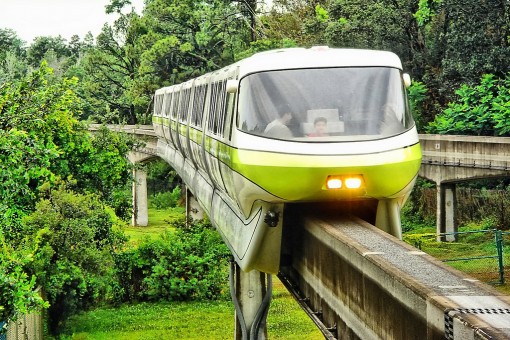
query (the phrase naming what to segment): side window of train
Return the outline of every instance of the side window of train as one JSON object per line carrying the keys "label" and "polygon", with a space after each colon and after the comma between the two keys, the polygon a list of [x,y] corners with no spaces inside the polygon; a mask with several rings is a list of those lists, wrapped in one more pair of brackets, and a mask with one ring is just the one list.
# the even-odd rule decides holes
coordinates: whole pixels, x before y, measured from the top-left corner
{"label": "side window of train", "polygon": [[176,121],[177,119],[177,114],[180,102],[180,91],[175,91],[173,94],[172,98],[171,115],[172,121]]}
{"label": "side window of train", "polygon": [[211,94],[209,104],[209,108],[208,127],[208,131],[212,133],[215,133],[216,116],[217,96],[217,88],[216,83],[212,83],[214,84],[211,84],[211,90],[210,88]]}
{"label": "side window of train", "polygon": [[227,95],[226,106],[227,104],[226,111],[226,119],[229,119],[226,123],[226,128],[225,132],[228,133],[228,139],[230,140],[232,136],[232,130],[234,123],[234,119],[235,113],[234,115],[235,108],[236,98],[236,93],[228,93]]}
{"label": "side window of train", "polygon": [[168,117],[169,110],[170,104],[170,98],[171,94],[170,93],[166,93],[161,97],[160,101],[161,115],[165,117]]}
{"label": "side window of train", "polygon": [[181,97],[179,108],[179,121],[182,123],[186,123],[190,96],[190,89],[185,89],[185,90],[181,92]]}
{"label": "side window of train", "polygon": [[200,129],[202,128],[203,112],[204,110],[205,98],[207,86],[203,84],[198,86],[195,90],[194,95],[192,115],[191,120],[191,124],[196,127]]}
{"label": "side window of train", "polygon": [[209,110],[209,117],[208,130],[212,133],[219,136],[223,137],[224,133],[226,114],[226,80],[222,80],[212,84],[211,93],[211,98]]}
{"label": "side window of train", "polygon": [[161,95],[159,94],[157,95],[156,96],[155,103],[154,108],[155,106],[155,113],[157,116],[161,115]]}
{"label": "side window of train", "polygon": [[226,90],[226,80],[224,80],[219,83],[219,90],[218,88],[219,95],[218,100],[219,104],[218,109],[218,122],[217,133],[222,136],[223,136],[225,131],[226,109],[227,109],[226,100],[227,95]]}

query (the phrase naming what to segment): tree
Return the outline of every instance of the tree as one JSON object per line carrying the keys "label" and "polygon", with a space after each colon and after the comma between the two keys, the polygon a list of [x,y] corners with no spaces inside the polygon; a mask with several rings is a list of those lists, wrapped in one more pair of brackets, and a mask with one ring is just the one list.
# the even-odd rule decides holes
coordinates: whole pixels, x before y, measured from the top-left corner
{"label": "tree", "polygon": [[143,53],[142,58],[141,69],[144,75],[149,75],[152,80],[161,85],[177,83],[200,75],[212,70],[217,69],[233,61],[235,51],[244,42],[238,38],[247,32],[251,36],[244,21],[240,19],[239,7],[231,6],[230,2],[218,0],[197,2],[189,0],[185,1],[167,0],[155,0],[148,3],[144,13],[143,20],[146,24],[148,31],[144,38],[148,42],[147,51]]}
{"label": "tree", "polygon": [[444,11],[444,44],[444,58],[442,64],[442,79],[453,85],[459,85],[466,82],[473,84],[485,73],[492,73],[498,76],[504,76],[510,69],[510,51],[509,47],[510,25],[508,18],[510,7],[509,2],[496,0],[474,1],[444,0],[441,11]]}
{"label": "tree", "polygon": [[24,76],[28,70],[28,65],[25,59],[26,50],[23,45],[24,43],[12,29],[0,29],[0,84]]}
{"label": "tree", "polygon": [[303,24],[315,16],[315,9],[310,1],[302,0],[296,0],[292,1],[282,0],[275,0],[270,12],[261,16],[263,34],[268,40],[275,41],[280,41],[287,40],[294,41],[297,46],[309,47],[315,45],[322,39],[323,33],[311,34],[309,30],[305,29]]}
{"label": "tree", "polygon": [[84,69],[88,75],[85,81],[85,96],[90,103],[95,114],[92,118],[100,122],[137,124],[137,113],[145,110],[148,100],[142,101],[141,105],[137,105],[137,98],[131,95],[131,91],[137,78],[141,52],[135,48],[136,39],[143,31],[143,27],[134,28],[134,23],[137,19],[137,14],[133,12],[128,15],[122,15],[111,27],[106,23],[97,39],[95,48],[90,49],[84,60]]}
{"label": "tree", "polygon": [[1,57],[5,56],[5,53],[10,52],[14,53],[18,57],[24,56],[25,50],[23,46],[24,42],[17,36],[16,32],[11,29],[4,28],[6,29],[0,29],[0,61],[2,58]]}
{"label": "tree", "polygon": [[53,51],[57,59],[67,58],[71,56],[71,51],[67,45],[65,39],[60,36],[56,37],[46,36],[41,36],[35,38],[33,42],[29,47],[27,51],[27,60],[29,64],[33,67],[39,67],[40,64],[44,59],[46,55],[49,51]]}
{"label": "tree", "polygon": [[[8,83],[0,88],[0,222],[0,228],[14,228],[7,236],[16,238],[17,224],[13,222],[33,209],[40,188],[57,180],[72,178],[76,179],[75,189],[81,191],[93,190],[99,192],[104,199],[111,200],[116,188],[123,186],[129,180],[131,167],[125,155],[133,144],[126,139],[103,130],[95,139],[91,137],[85,125],[77,120],[82,104],[73,90],[78,79],[54,79],[50,69],[44,64],[40,68],[17,82]],[[115,166],[111,166],[110,161],[115,161]]]}
{"label": "tree", "polygon": [[[65,80],[60,83],[50,84],[49,79],[51,75],[50,69],[43,65],[40,69],[28,75],[20,81],[6,84],[0,88],[0,151],[0,163],[2,178],[0,185],[0,210],[4,215],[6,211],[18,210],[25,211],[31,208],[36,195],[36,189],[44,182],[51,181],[54,175],[67,167],[67,159],[60,156],[66,151],[70,151],[76,147],[83,147],[74,143],[78,137],[72,134],[77,127],[83,129],[76,119],[72,118],[72,113],[79,110],[74,93],[70,90],[73,80]],[[64,176],[69,174],[64,172]]]}
{"label": "tree", "polygon": [[0,60],[0,84],[2,84],[22,77],[29,71],[29,66],[24,58],[19,56],[14,52],[8,51],[2,56]]}
{"label": "tree", "polygon": [[509,16],[510,12],[510,6],[507,2],[495,0],[480,1],[438,0],[421,0],[415,16],[426,45],[426,67],[423,79],[429,90],[429,114],[425,121],[430,121],[451,101],[456,99],[455,91],[464,84],[473,85],[485,74],[493,74],[499,77],[504,77],[509,70],[510,60],[509,42],[510,28]]}

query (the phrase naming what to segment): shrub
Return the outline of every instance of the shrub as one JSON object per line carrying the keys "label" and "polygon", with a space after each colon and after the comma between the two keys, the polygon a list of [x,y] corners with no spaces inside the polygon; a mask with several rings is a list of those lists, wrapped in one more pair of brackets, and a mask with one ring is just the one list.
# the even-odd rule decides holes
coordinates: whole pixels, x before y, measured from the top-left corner
{"label": "shrub", "polygon": [[122,301],[143,300],[155,301],[159,300],[182,301],[219,298],[224,293],[227,280],[227,261],[229,252],[216,231],[211,228],[210,224],[201,222],[186,226],[184,219],[175,223],[176,231],[163,233],[157,240],[145,239],[136,249],[130,249],[115,256],[119,286],[118,291],[118,299]]}
{"label": "shrub", "polygon": [[179,186],[177,186],[170,192],[168,192],[158,193],[154,195],[152,201],[152,205],[157,209],[164,209],[177,206],[179,201],[181,197],[181,190]]}
{"label": "shrub", "polygon": [[[32,261],[33,255],[33,250],[22,247],[12,248],[4,239],[0,230],[0,322],[5,321],[15,320],[17,316],[42,308],[48,308],[47,304],[35,290],[36,282],[36,277],[27,275],[25,269],[26,265]],[[3,332],[0,327],[0,334]]]}

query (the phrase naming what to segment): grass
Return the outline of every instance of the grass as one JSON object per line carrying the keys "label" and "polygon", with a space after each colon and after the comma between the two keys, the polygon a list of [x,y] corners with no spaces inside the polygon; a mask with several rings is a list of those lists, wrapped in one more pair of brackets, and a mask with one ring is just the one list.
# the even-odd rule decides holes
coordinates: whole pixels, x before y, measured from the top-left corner
{"label": "grass", "polygon": [[182,217],[185,211],[184,207],[173,207],[175,208],[161,209],[148,208],[148,219],[149,221],[148,226],[144,227],[136,226],[127,226],[124,230],[125,234],[129,237],[129,242],[136,246],[143,238],[153,238],[167,230],[172,228],[170,224],[174,220]]}
{"label": "grass", "polygon": [[[74,316],[67,322],[66,331],[62,338],[76,340],[113,340],[142,339],[146,340],[157,339],[232,339],[234,332],[234,309],[231,301],[208,301],[204,302],[174,302],[144,303],[122,306],[117,308],[109,307],[100,308]],[[318,340],[324,338],[314,324],[300,308],[277,278],[273,282],[273,298],[268,316],[268,338],[294,340],[303,339]]]}

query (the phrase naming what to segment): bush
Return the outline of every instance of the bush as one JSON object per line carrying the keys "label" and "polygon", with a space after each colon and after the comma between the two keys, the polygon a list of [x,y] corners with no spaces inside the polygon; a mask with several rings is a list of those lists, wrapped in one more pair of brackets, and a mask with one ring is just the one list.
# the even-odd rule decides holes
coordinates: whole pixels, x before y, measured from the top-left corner
{"label": "bush", "polygon": [[181,185],[181,180],[176,171],[165,161],[161,159],[147,163],[147,187],[150,192],[155,193],[170,191],[176,186]]}
{"label": "bush", "polygon": [[113,190],[111,197],[108,201],[108,205],[114,209],[115,215],[125,221],[129,221],[132,216],[132,195],[131,188],[125,189],[120,188]]}
{"label": "bush", "polygon": [[203,222],[187,225],[183,219],[173,224],[177,231],[165,233],[155,240],[149,239],[144,240],[137,248],[125,251],[116,255],[116,264],[119,286],[117,292],[118,302],[135,300],[142,301],[156,301],[160,300],[177,301],[183,301],[219,298],[224,292],[227,281],[227,260],[229,256],[229,252],[216,231],[211,228],[210,224]]}
{"label": "bush", "polygon": [[[36,276],[29,277],[25,271],[26,265],[32,261],[33,255],[33,250],[22,247],[16,247],[19,249],[13,249],[4,239],[0,230],[0,322],[15,320],[17,316],[25,314],[31,311],[49,307],[48,305],[35,290],[36,282]],[[0,334],[4,331],[0,327]]]}
{"label": "bush", "polygon": [[78,311],[84,310],[100,301],[106,301],[115,276],[113,270],[113,254],[116,248],[120,248],[125,241],[125,237],[117,228],[107,207],[102,204],[97,196],[91,194],[85,195],[76,193],[62,186],[48,193],[48,197],[39,201],[36,205],[36,210],[25,219],[25,234],[29,238],[35,239],[37,250],[34,255],[34,261],[28,266],[37,277],[47,296],[50,306],[48,311],[50,331],[54,334],[58,333],[66,318]]}
{"label": "bush", "polygon": [[155,194],[152,199],[152,205],[157,209],[164,209],[177,206],[179,201],[181,197],[181,190],[179,186],[176,186],[171,192],[167,192],[159,193]]}

